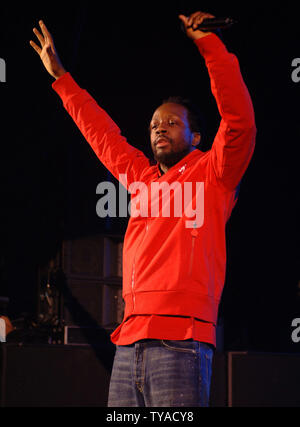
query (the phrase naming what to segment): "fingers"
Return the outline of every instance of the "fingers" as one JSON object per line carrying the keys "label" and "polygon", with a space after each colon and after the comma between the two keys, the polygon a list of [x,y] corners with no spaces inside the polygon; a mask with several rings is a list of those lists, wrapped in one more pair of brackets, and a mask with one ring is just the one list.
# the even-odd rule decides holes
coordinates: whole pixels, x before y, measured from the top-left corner
{"label": "fingers", "polygon": [[39,55],[41,55],[41,52],[43,50],[32,41],[30,41],[30,44]]}
{"label": "fingers", "polygon": [[43,21],[41,20],[40,19],[39,24],[41,29],[44,37],[45,39],[45,41],[49,41],[51,45],[52,41],[52,37]]}
{"label": "fingers", "polygon": [[194,29],[194,30],[197,29],[198,26],[202,24],[202,23],[205,19],[214,18],[215,18],[215,16],[211,14],[198,11],[200,12],[196,12],[189,16],[187,20],[187,26]]}
{"label": "fingers", "polygon": [[54,45],[52,37],[43,21],[41,20],[40,19],[39,23],[42,33],[42,34],[35,28],[33,28],[33,31],[36,36],[40,42],[41,48],[35,43],[34,43],[31,39],[30,44],[40,56],[42,50],[45,46],[46,44],[47,51],[50,45],[54,53],[55,50]]}
{"label": "fingers", "polygon": [[42,48],[45,44],[45,40],[38,30],[35,28],[34,27],[33,31],[36,36],[38,39],[41,45]]}

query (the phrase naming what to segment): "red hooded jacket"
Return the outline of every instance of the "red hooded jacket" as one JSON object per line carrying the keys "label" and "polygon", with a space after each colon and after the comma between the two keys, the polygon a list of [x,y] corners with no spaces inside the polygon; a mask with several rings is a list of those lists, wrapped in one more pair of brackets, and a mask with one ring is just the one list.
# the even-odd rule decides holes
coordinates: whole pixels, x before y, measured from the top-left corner
{"label": "red hooded jacket", "polygon": [[[144,184],[144,193],[149,202],[147,216],[131,216],[124,241],[123,261],[123,297],[125,301],[124,322],[133,315],[156,315],[185,316],[216,324],[219,304],[224,285],[226,261],[225,227],[236,201],[236,190],[253,154],[256,132],[254,113],[250,97],[242,77],[236,56],[228,52],[221,40],[214,34],[194,41],[204,59],[210,76],[212,92],[216,100],[221,117],[221,123],[211,149],[207,153],[196,149],[162,175],[157,165],[152,166],[150,160],[139,150],[128,144],[115,123],[87,92],[78,86],[68,72],[53,83],[53,87],[61,98],[65,107],[98,157],[118,180],[121,175],[126,176],[127,184],[127,190],[131,184],[139,182]],[[190,201],[192,209],[198,206],[194,219],[181,201],[182,215],[175,215],[171,208],[175,202],[175,193],[171,193],[170,201],[171,211],[170,216],[164,216],[160,205],[159,215],[150,215],[154,183],[179,184],[183,201],[188,190],[184,183],[190,183],[192,191]],[[140,192],[139,204],[135,204],[138,213],[142,200]]]}

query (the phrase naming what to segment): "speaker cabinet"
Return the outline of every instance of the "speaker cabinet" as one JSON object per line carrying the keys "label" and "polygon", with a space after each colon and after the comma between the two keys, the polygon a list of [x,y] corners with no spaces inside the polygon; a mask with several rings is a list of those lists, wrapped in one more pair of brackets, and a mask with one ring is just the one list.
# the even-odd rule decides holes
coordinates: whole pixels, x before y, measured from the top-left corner
{"label": "speaker cabinet", "polygon": [[232,352],[228,354],[228,406],[233,407],[300,407],[300,395],[299,391],[300,377],[300,354],[254,353],[236,353]]}
{"label": "speaker cabinet", "polygon": [[89,346],[26,345],[2,344],[0,348],[1,374],[0,407],[105,407],[107,403],[108,390],[112,363],[114,355],[112,349],[107,346],[93,348]]}
{"label": "speaker cabinet", "polygon": [[231,352],[227,353],[215,353],[211,389],[211,397],[210,402],[212,407],[300,407],[300,401],[299,385],[300,381],[300,354],[259,353],[237,352]]}

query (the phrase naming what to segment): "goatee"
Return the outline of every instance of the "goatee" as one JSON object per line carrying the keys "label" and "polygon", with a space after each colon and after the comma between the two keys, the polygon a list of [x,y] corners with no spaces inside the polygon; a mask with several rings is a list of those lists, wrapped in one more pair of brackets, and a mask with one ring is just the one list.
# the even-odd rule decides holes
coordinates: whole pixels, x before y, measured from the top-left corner
{"label": "goatee", "polygon": [[167,152],[169,153],[161,152],[157,153],[156,151],[154,154],[154,159],[160,164],[162,164],[168,167],[172,167],[173,166],[183,159],[185,156],[189,154],[190,150],[187,148],[186,150],[179,152]]}

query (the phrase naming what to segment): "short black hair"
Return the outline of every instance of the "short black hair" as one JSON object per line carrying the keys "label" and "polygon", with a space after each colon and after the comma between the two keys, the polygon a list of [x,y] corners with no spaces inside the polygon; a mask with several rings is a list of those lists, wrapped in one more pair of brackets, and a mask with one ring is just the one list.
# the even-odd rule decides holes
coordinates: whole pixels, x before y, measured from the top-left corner
{"label": "short black hair", "polygon": [[164,100],[163,100],[162,104],[173,103],[181,105],[187,109],[188,113],[188,119],[191,131],[194,132],[199,132],[203,137],[205,133],[205,119],[203,114],[201,110],[197,104],[192,100],[188,98],[185,98],[181,96],[171,96]]}

